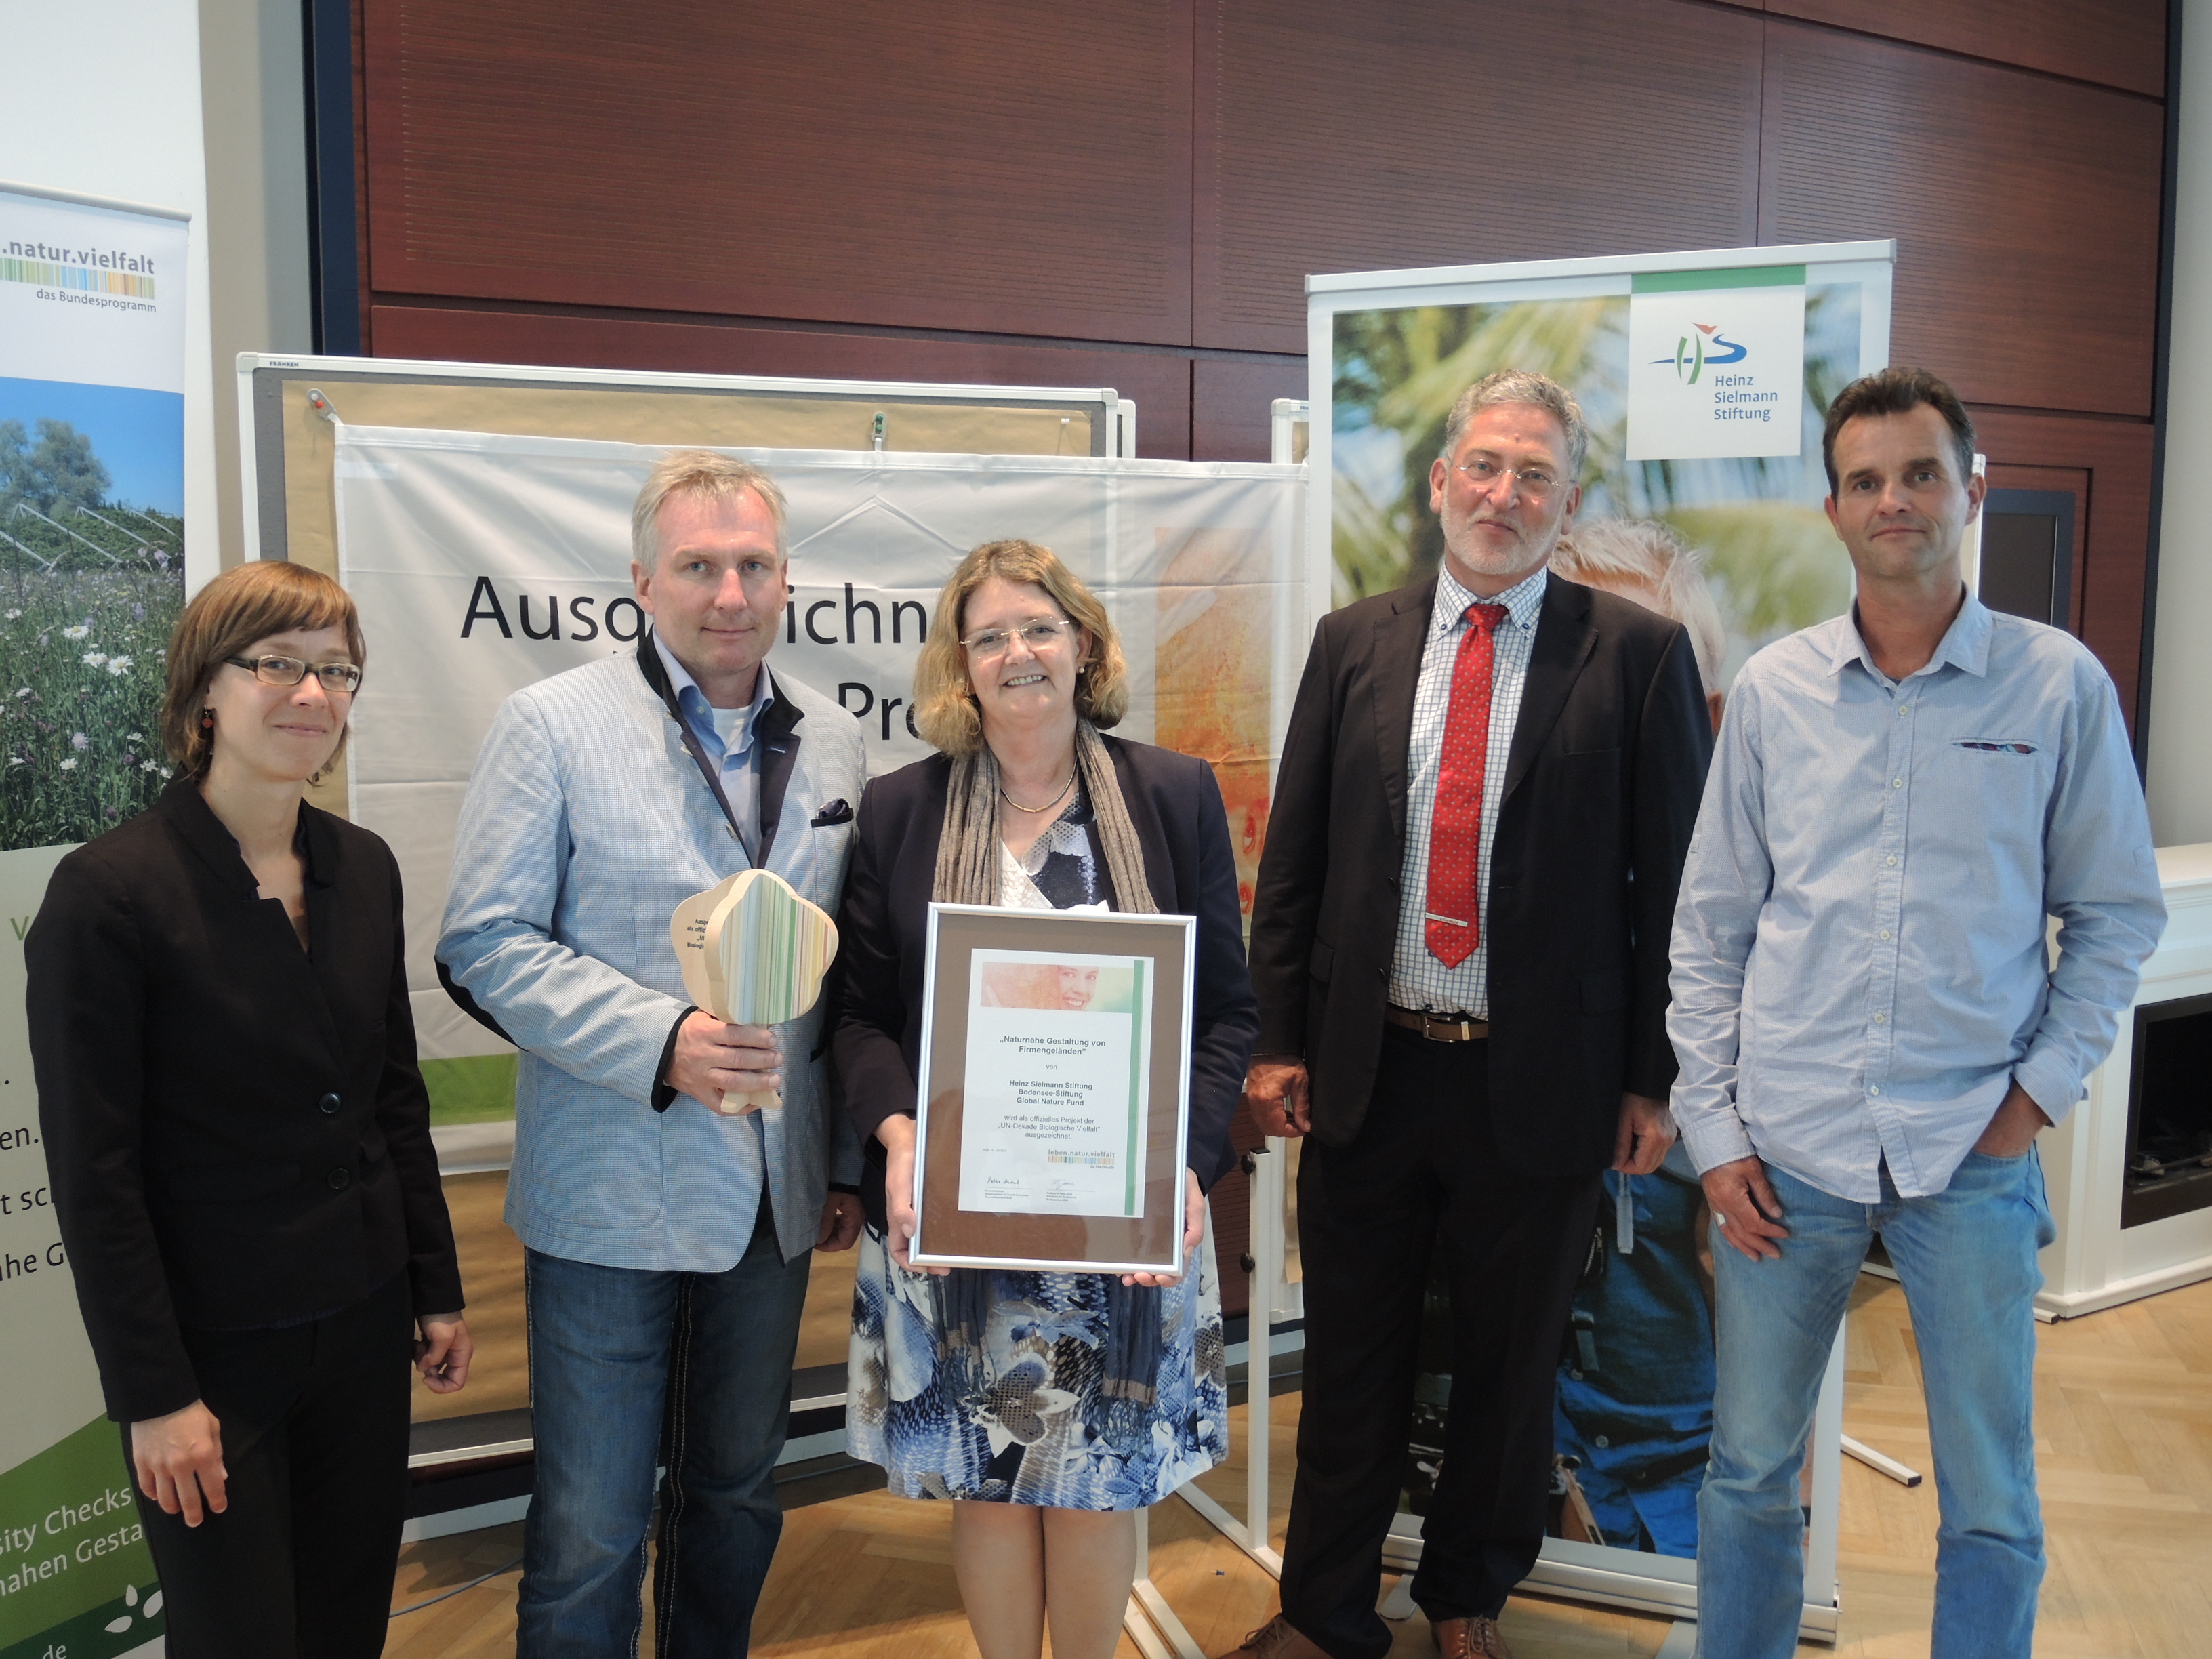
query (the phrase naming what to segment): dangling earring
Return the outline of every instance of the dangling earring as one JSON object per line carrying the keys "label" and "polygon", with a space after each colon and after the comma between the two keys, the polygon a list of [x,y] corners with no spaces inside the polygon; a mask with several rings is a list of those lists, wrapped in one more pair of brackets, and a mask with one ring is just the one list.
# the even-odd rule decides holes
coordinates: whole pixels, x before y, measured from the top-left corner
{"label": "dangling earring", "polygon": [[215,722],[211,709],[204,708],[202,714],[200,726],[203,732],[212,732]]}

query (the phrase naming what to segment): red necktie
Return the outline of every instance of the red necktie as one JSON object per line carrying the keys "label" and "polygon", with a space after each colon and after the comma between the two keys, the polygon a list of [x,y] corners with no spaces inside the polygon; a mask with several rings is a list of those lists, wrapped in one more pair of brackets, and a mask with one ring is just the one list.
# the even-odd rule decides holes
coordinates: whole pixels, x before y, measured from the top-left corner
{"label": "red necktie", "polygon": [[1480,944],[1477,891],[1480,823],[1490,726],[1494,657],[1493,631],[1508,614],[1503,605],[1473,604],[1465,614],[1471,625],[1462,638],[1455,661],[1431,820],[1427,882],[1425,941],[1428,951],[1448,968],[1457,968]]}

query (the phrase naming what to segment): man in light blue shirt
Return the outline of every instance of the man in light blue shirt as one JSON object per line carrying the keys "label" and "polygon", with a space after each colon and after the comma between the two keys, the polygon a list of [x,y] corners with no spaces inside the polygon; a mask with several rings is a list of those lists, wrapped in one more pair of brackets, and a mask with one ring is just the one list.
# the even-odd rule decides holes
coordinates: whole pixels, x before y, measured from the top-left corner
{"label": "man in light blue shirt", "polygon": [[[1857,572],[1854,610],[1760,651],[1734,685],[1675,910],[1668,1032],[1681,1064],[1672,1108],[1715,1213],[1718,1352],[1714,1435],[1699,1508],[1699,1653],[1705,1659],[1777,1659],[1794,1652],[1804,1586],[1798,1480],[1820,1378],[1858,1269],[1878,1232],[1905,1287],[1920,1352],[1941,1504],[1933,1659],[2029,1655],[2043,1558],[2031,1425],[2037,1251],[2053,1237],[2033,1137],[2071,1109],[2109,1049],[2165,917],[2143,799],[2112,680],[2081,643],[2058,630],[1990,611],[1963,588],[1959,547],[1982,501],[1971,421],[1952,390],[1923,371],[1893,368],[1844,388],[1826,417],[1827,513]],[[2046,916],[2059,920],[2056,965],[2046,956]]]}
{"label": "man in light blue shirt", "polygon": [[[583,1659],[635,1650],[657,1463],[663,1465],[655,1600],[659,1652],[740,1654],[781,1524],[772,1473],[785,1437],[789,1381],[812,1249],[847,1249],[860,1228],[858,1143],[828,1097],[823,1005],[777,1029],[725,1024],[689,1004],[669,927],[676,906],[748,866],[771,870],[818,908],[836,910],[865,769],[862,732],[838,703],[767,665],[788,592],[783,496],[758,468],[712,452],[677,452],[650,475],[634,508],[632,580],[652,626],[637,647],[527,686],[505,701],[486,736],[462,811],[438,957],[459,993],[521,1049],[507,1218],[524,1244],[537,1474],[517,1614],[520,1659]],[[781,1105],[741,1116],[720,1110],[724,1094],[781,1091]]]}

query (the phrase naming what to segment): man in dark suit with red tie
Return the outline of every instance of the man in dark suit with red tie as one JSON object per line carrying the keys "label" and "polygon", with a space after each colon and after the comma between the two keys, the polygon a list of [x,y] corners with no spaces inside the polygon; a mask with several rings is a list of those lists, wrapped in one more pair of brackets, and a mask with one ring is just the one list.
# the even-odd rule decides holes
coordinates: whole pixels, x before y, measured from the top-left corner
{"label": "man in dark suit with red tie", "polygon": [[1577,509],[1588,433],[1572,395],[1542,375],[1502,370],[1472,386],[1455,404],[1430,481],[1447,549],[1436,579],[1334,611],[1318,628],[1286,736],[1254,911],[1249,955],[1263,1022],[1247,1091],[1267,1133],[1310,1136],[1297,1185],[1307,1340],[1297,1480],[1282,1573],[1282,1613],[1237,1651],[1261,1659],[1380,1659],[1392,1641],[1376,1610],[1383,1543],[1403,1474],[1425,1280],[1439,1236],[1451,1271],[1454,1363],[1446,1452],[1413,1590],[1447,1659],[1508,1655],[1497,1620],[1510,1589],[1534,1565],[1546,1528],[1556,1363],[1574,1288],[1589,1247],[1604,1169],[1650,1172],[1674,1138],[1666,1102],[1676,1065],[1664,1030],[1672,909],[1711,753],[1711,729],[1692,641],[1683,627],[1626,600],[1547,574],[1547,562]]}

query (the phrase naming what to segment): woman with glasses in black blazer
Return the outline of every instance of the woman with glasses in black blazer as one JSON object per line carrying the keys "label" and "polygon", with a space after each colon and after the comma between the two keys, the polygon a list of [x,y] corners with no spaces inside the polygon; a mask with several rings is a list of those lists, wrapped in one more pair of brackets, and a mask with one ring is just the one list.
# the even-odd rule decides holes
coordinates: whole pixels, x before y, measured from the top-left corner
{"label": "woman with glasses in black blazer", "polygon": [[404,963],[399,872],[380,838],[304,802],[304,789],[337,763],[365,653],[354,603],[335,581],[296,564],[257,562],[225,572],[188,605],[169,647],[161,731],[181,774],[152,808],[61,861],[27,940],[31,1039],[50,1183],[110,1416],[118,1422],[163,1592],[170,1656],[377,1656],[381,1650],[406,1498],[410,1359],[440,1394],[461,1388],[471,1358],[456,1257],[416,1053]]}

